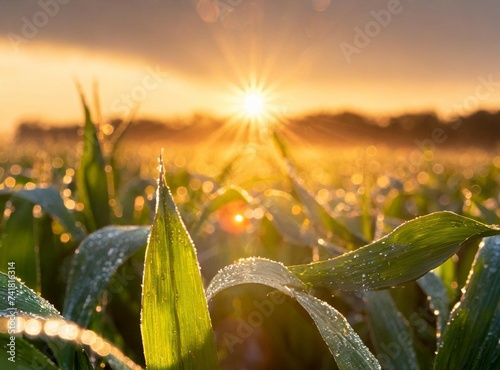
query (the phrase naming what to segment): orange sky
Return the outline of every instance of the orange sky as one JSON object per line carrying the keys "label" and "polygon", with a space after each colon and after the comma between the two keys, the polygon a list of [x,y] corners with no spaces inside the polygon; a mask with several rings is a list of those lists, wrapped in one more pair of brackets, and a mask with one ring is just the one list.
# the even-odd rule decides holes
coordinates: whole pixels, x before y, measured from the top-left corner
{"label": "orange sky", "polygon": [[81,109],[74,82],[76,77],[91,96],[93,80],[99,81],[102,111],[105,117],[124,117],[138,101],[141,105],[139,116],[164,118],[202,112],[226,115],[239,109],[240,90],[254,82],[269,91],[269,98],[281,114],[293,114],[322,109],[336,111],[349,109],[375,115],[434,109],[441,114],[466,113],[478,108],[498,109],[500,100],[500,29],[498,25],[500,4],[492,0],[471,3],[464,0],[431,2],[383,1],[338,2],[327,0],[250,1],[242,0],[153,1],[111,0],[104,2],[83,2],[55,0],[30,1],[18,0],[14,2],[1,1],[0,17],[0,132],[8,132],[21,121],[32,120],[53,123],[75,123],[81,119]]}

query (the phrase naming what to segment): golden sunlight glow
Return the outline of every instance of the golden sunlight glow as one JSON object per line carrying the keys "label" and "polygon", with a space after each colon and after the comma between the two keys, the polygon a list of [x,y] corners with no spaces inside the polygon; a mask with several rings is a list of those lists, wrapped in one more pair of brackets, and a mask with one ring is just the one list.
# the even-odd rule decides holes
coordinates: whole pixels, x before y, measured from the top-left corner
{"label": "golden sunlight glow", "polygon": [[244,220],[244,216],[240,214],[236,214],[234,218],[235,222],[240,223],[242,223]]}
{"label": "golden sunlight glow", "polygon": [[244,109],[245,111],[249,116],[256,117],[263,113],[264,105],[264,101],[263,97],[258,94],[254,93],[253,93],[246,95],[244,101]]}
{"label": "golden sunlight glow", "polygon": [[277,122],[279,114],[279,110],[276,99],[278,95],[274,86],[250,76],[246,78],[242,77],[239,83],[232,83],[228,85],[224,106],[229,114],[225,123],[219,130],[212,135],[210,139],[212,142],[224,136],[231,137],[234,142],[242,143],[243,142],[249,143],[262,142],[268,140],[271,127]]}
{"label": "golden sunlight glow", "polygon": [[142,370],[142,368],[125,355],[118,349],[102,338],[96,333],[92,331],[78,327],[75,323],[56,318],[57,319],[50,319],[32,318],[25,316],[16,316],[14,325],[12,326],[11,317],[0,317],[0,333],[12,335],[11,331],[14,327],[14,334],[24,333],[31,337],[38,337],[44,335],[51,337],[56,337],[81,345],[89,346],[92,351],[103,357],[112,354],[118,361],[123,362],[130,368],[134,370]]}

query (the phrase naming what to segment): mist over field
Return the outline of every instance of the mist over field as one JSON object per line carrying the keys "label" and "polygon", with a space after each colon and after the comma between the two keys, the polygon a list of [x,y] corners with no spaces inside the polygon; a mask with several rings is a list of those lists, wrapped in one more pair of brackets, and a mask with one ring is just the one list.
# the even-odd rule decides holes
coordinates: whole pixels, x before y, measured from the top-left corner
{"label": "mist over field", "polygon": [[[477,147],[488,151],[498,149],[500,142],[500,113],[479,111],[465,117],[457,117],[452,120],[442,121],[433,113],[411,114],[382,118],[373,118],[350,112],[335,114],[322,113],[292,118],[274,118],[276,125],[282,125],[283,131],[295,145],[339,146],[378,145],[407,148],[417,148],[422,150],[449,149],[459,149],[469,147]],[[250,138],[238,136],[238,126],[246,126],[241,123],[232,123],[227,119],[216,118],[206,115],[199,114],[191,117],[168,121],[138,119],[133,121],[126,133],[125,140],[140,142],[154,142],[160,145],[174,142],[180,145],[193,145],[214,139],[222,146],[240,140],[244,142]],[[58,140],[77,141],[80,125],[76,124],[63,127],[46,125],[36,122],[26,122],[18,125],[13,138],[18,142],[34,141],[39,143]],[[113,120],[107,124],[115,130],[122,120]]]}

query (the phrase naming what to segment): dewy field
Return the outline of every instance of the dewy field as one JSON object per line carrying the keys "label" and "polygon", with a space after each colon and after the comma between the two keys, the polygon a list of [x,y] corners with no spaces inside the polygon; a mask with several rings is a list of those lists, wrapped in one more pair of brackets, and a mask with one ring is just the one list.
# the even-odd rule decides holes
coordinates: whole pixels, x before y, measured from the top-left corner
{"label": "dewy field", "polygon": [[127,126],[96,125],[87,106],[78,144],[59,142],[18,145],[7,143],[0,148],[0,368],[7,369],[272,369],[500,369],[500,156],[493,150],[430,147],[398,149],[380,145],[314,146],[295,141],[284,123],[259,128],[256,140],[246,144],[174,145],[161,145],[124,139]]}
{"label": "dewy field", "polygon": [[500,370],[500,0],[413,1],[409,0],[336,1],[328,0],[0,0],[0,370]]}

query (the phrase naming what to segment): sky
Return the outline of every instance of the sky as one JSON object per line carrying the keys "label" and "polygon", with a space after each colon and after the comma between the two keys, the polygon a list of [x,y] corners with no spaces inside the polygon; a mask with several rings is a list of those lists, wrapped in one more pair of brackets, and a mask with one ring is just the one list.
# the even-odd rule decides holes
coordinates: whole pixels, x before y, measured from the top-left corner
{"label": "sky", "polygon": [[244,91],[261,91],[275,111],[281,114],[301,114],[310,112],[351,110],[374,116],[433,110],[443,116],[466,114],[476,109],[498,110],[500,102],[500,2],[493,0],[382,0],[349,1],[331,0],[87,0],[0,0],[0,132],[12,131],[19,122],[32,121],[54,124],[81,122],[82,112],[76,84],[80,84],[89,102],[97,84],[103,118],[126,118],[140,105],[137,116],[143,118],[185,117],[196,112],[227,116],[241,109]]}

